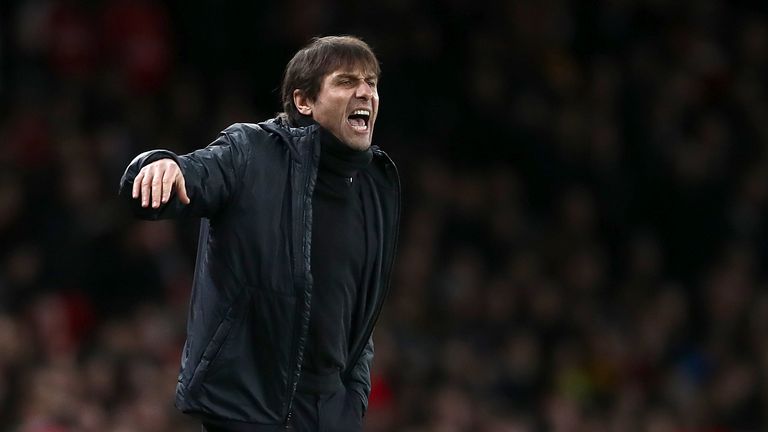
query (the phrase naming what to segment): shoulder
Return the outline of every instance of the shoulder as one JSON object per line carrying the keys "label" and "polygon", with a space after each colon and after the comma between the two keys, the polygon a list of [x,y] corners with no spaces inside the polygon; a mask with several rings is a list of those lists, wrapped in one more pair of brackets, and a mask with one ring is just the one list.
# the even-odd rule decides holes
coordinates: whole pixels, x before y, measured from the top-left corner
{"label": "shoulder", "polygon": [[235,144],[241,143],[242,144],[256,142],[267,139],[269,135],[259,124],[251,123],[234,123],[223,130],[221,134],[226,136]]}
{"label": "shoulder", "polygon": [[292,128],[288,128],[273,119],[258,123],[234,123],[223,130],[220,135],[225,139],[249,160],[258,160],[267,163],[275,163],[290,156],[296,156],[296,146],[295,139],[297,131]]}
{"label": "shoulder", "polygon": [[303,137],[308,136],[317,131],[318,127],[317,125],[313,125],[300,127],[295,127],[291,126],[283,115],[279,115],[276,117],[260,123],[257,126],[268,133],[274,134],[288,141],[292,141]]}
{"label": "shoulder", "polygon": [[264,127],[265,122],[260,123],[234,123],[221,131],[220,136],[233,146],[248,154],[261,153],[273,148],[280,148],[285,147],[282,137],[272,132],[268,127]]}
{"label": "shoulder", "polygon": [[269,139],[279,139],[289,142],[310,135],[318,129],[316,125],[305,127],[292,127],[285,122],[280,116],[258,123],[234,123],[222,131],[222,134],[228,135],[232,140],[245,141]]}

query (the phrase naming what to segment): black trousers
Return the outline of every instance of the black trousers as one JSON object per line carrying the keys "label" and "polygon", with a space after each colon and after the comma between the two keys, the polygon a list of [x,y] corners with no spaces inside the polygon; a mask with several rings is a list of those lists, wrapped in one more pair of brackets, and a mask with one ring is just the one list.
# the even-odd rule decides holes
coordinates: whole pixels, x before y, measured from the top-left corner
{"label": "black trousers", "polygon": [[[319,393],[313,394],[297,392],[294,399],[292,420],[288,430],[292,432],[362,432],[363,403],[360,398],[355,392],[349,391],[343,388],[331,393]],[[234,430],[211,425],[204,423],[202,432],[263,432],[272,431],[276,432],[285,431],[284,427],[270,428],[259,426]]]}

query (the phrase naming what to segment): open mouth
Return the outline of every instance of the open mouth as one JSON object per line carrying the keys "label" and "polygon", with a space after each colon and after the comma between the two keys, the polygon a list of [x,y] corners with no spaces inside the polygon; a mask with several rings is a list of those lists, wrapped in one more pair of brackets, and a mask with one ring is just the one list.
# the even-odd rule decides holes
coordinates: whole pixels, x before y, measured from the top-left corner
{"label": "open mouth", "polygon": [[359,109],[352,112],[348,117],[348,122],[353,129],[357,131],[364,132],[368,130],[368,126],[370,117],[370,111],[365,109]]}

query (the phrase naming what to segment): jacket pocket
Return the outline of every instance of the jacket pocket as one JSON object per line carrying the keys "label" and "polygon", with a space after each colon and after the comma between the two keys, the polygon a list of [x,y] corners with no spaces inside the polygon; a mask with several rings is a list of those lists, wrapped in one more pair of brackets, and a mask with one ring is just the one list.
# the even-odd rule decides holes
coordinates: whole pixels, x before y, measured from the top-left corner
{"label": "jacket pocket", "polygon": [[234,320],[233,313],[234,307],[230,306],[225,313],[224,317],[218,325],[211,339],[207,345],[201,357],[201,359],[194,371],[187,386],[187,390],[192,394],[198,389],[204,378],[210,366],[213,364],[220,353],[222,347],[230,332]]}
{"label": "jacket pocket", "polygon": [[[249,335],[247,340],[252,342],[244,348],[245,352],[244,357],[251,359],[248,366],[253,368],[253,375],[258,376],[259,386],[262,393],[259,397],[269,400],[283,403],[287,401],[287,392],[292,378],[288,375],[297,359],[292,349],[299,338],[295,331],[295,323],[297,315],[297,300],[295,296],[257,288],[253,292],[250,308],[251,319],[248,328]],[[279,407],[280,413],[285,407]]]}

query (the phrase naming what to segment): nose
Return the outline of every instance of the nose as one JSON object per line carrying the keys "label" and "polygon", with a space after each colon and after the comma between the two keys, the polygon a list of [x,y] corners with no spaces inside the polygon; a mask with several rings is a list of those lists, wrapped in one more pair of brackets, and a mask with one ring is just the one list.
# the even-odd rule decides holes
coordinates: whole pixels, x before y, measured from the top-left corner
{"label": "nose", "polygon": [[373,95],[373,90],[371,86],[367,82],[363,80],[357,87],[355,96],[362,99],[366,100],[370,100]]}

